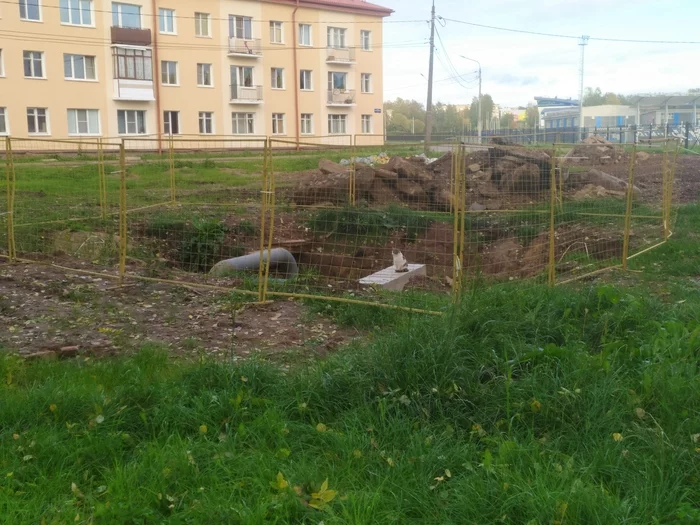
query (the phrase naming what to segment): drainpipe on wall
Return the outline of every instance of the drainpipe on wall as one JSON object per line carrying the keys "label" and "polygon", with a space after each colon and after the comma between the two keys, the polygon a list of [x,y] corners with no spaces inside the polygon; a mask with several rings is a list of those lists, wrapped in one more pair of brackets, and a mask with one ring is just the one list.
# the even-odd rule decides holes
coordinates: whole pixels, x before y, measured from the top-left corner
{"label": "drainpipe on wall", "polygon": [[162,153],[162,120],[160,100],[160,74],[160,65],[158,51],[158,36],[159,18],[156,4],[156,0],[152,0],[153,24],[153,54],[152,75],[155,86],[157,132],[158,140],[158,154]]}
{"label": "drainpipe on wall", "polygon": [[294,76],[295,87],[294,92],[295,116],[296,120],[295,125],[296,150],[300,151],[300,125],[299,102],[299,74],[297,62],[298,38],[299,34],[296,19],[296,14],[299,8],[299,4],[300,0],[296,0],[296,6],[292,14],[292,29],[294,37],[293,56]]}

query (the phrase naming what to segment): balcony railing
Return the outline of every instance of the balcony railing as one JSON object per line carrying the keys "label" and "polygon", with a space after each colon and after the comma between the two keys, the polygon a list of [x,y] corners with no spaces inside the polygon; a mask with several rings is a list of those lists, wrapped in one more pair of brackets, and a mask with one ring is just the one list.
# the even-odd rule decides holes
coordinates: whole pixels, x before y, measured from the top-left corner
{"label": "balcony railing", "polygon": [[112,44],[118,44],[149,47],[152,42],[150,29],[145,29],[127,28],[112,26],[111,29],[111,40]]}
{"label": "balcony railing", "polygon": [[258,104],[262,102],[263,94],[263,86],[249,86],[231,85],[231,97],[230,102],[240,104]]}
{"label": "balcony railing", "polygon": [[229,46],[228,55],[245,56],[253,58],[258,58],[262,56],[262,47],[260,39],[246,39],[234,37],[229,37]]}
{"label": "balcony railing", "polygon": [[338,106],[350,106],[355,104],[355,90],[334,89],[332,90],[328,90],[328,94],[327,105]]}
{"label": "balcony railing", "polygon": [[327,50],[327,56],[326,63],[343,64],[351,64],[355,62],[355,48],[330,48],[330,46]]}
{"label": "balcony railing", "polygon": [[133,101],[139,101],[146,102],[155,100],[154,89],[154,85],[153,81],[144,80],[122,79],[114,79],[113,83],[114,94],[113,98],[116,100]]}

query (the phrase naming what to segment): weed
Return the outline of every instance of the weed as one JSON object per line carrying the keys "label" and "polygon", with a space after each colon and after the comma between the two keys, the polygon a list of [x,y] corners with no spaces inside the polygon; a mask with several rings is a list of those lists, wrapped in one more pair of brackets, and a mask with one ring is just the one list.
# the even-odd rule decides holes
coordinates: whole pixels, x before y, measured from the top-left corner
{"label": "weed", "polygon": [[211,219],[197,219],[185,231],[183,235],[181,247],[181,260],[185,269],[189,271],[206,271],[220,259],[219,255],[225,238],[226,228],[224,224],[218,221]]}

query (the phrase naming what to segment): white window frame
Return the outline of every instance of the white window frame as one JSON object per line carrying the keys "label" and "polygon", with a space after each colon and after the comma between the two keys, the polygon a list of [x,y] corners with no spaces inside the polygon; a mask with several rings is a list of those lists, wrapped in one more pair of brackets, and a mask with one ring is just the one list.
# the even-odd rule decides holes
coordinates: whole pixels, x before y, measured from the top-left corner
{"label": "white window frame", "polygon": [[[209,63],[197,63],[197,83],[198,87],[213,88],[214,86],[213,64]],[[205,76],[204,72],[205,70],[205,66],[208,66],[210,84],[203,83]],[[200,75],[202,81],[200,83]]]}
{"label": "white window frame", "polygon": [[[284,27],[283,22],[279,21],[269,21],[270,35],[270,44],[284,44]],[[279,30],[279,40],[277,40],[277,30]]]}
{"label": "white window frame", "polygon": [[0,107],[0,121],[3,125],[5,129],[4,130],[0,129],[0,136],[6,136],[10,134],[10,129],[8,111],[7,107],[2,106],[4,107]]}
{"label": "white window frame", "polygon": [[[27,125],[28,135],[33,136],[46,136],[51,135],[50,121],[49,116],[49,108],[29,107],[27,109]],[[33,132],[29,130],[29,124],[28,120],[30,116],[29,113],[31,109],[33,112],[32,118],[34,119],[35,129],[38,129],[39,110],[43,110],[46,128],[46,132],[39,132],[35,131]]]}
{"label": "white window frame", "polygon": [[[112,2],[112,23],[114,26],[115,6],[116,10],[117,22],[116,27],[125,28],[130,28],[139,29],[143,28],[143,19],[142,6],[138,4],[131,4],[127,2]],[[123,14],[121,6],[129,6],[138,8],[139,23],[139,27],[125,26],[123,24]]]}
{"label": "white window frame", "polygon": [[[166,8],[160,7],[158,13],[158,24],[159,34],[170,35],[177,35],[177,18],[175,9]],[[172,30],[167,30],[167,21],[170,20],[172,24]],[[171,19],[167,18],[169,13],[170,18]],[[162,22],[163,28],[160,27]]]}
{"label": "white window frame", "polygon": [[4,49],[0,48],[0,78],[4,78],[5,76],[4,61],[4,57],[3,50]]}
{"label": "white window frame", "polygon": [[[235,85],[242,88],[251,88],[255,87],[255,68],[252,66],[239,66],[235,65],[237,66],[232,66],[233,70],[232,76],[232,80],[235,80],[234,86]],[[250,83],[249,85],[245,82],[246,76],[244,73],[246,70],[250,70]]]}
{"label": "white window frame", "polygon": [[342,28],[329,26],[327,28],[327,48],[334,49],[348,49],[347,34],[348,32],[346,28]]}
{"label": "white window frame", "polygon": [[[163,110],[163,131],[165,135],[181,135],[180,115],[180,111],[172,110]],[[177,116],[177,133],[172,133],[172,118],[173,114]],[[170,129],[166,130],[166,125]]]}
{"label": "white window frame", "polygon": [[[143,135],[147,134],[147,114],[146,110],[123,109],[117,111],[118,116],[117,123],[119,127],[119,114],[124,112],[125,132],[120,132],[118,128],[119,136],[128,136]],[[135,132],[129,132],[129,117],[131,113],[134,118],[133,123],[136,130]],[[142,116],[143,132],[139,134],[138,128],[139,120],[139,116]]]}
{"label": "white window frame", "polygon": [[314,119],[312,113],[302,113],[300,120],[300,133],[303,135],[314,135]]}
{"label": "white window frame", "polygon": [[373,89],[372,74],[370,73],[361,73],[361,93],[369,94],[373,94]]}
{"label": "white window frame", "polygon": [[[100,113],[98,109],[67,108],[68,132],[68,136],[101,136],[101,130]],[[79,112],[85,112],[85,117],[84,121],[87,127],[87,132],[81,132],[79,128],[81,122],[80,118],[81,116]],[[96,122],[97,126],[97,130],[90,130],[90,123],[91,121],[90,116],[93,111],[97,117]],[[71,118],[75,118],[75,127],[76,131],[72,133],[70,132],[71,122]]]}
{"label": "white window frame", "polygon": [[[64,79],[66,80],[82,82],[98,82],[97,69],[97,61],[95,56],[64,53],[63,57],[64,63]],[[83,59],[82,63],[83,67],[84,78],[78,78],[75,76],[76,68],[76,64],[75,57],[82,57]],[[88,77],[88,63],[87,59],[92,59],[92,71],[94,75],[93,79]],[[71,76],[66,76],[65,68],[68,57],[70,57]]]}
{"label": "white window frame", "polygon": [[[309,24],[300,23],[298,29],[298,34],[299,46],[309,47],[313,46],[313,25]],[[303,38],[305,31],[308,31],[308,42],[304,42]]]}
{"label": "white window frame", "polygon": [[[271,70],[271,88],[274,90],[285,90],[285,68],[273,67]],[[276,81],[281,79],[281,88]],[[276,72],[281,72],[281,74],[277,75]]]}
{"label": "white window frame", "polygon": [[[199,38],[212,38],[212,33],[211,14],[202,12],[194,12],[195,32],[195,36]],[[206,27],[201,26],[203,21],[207,22],[206,23]],[[206,29],[206,33],[202,33],[202,29]]]}
{"label": "white window frame", "polygon": [[[314,91],[313,80],[313,70],[300,70],[299,85],[301,91]],[[308,82],[303,82],[306,75],[308,78]]]}
{"label": "white window frame", "polygon": [[[208,111],[200,111],[198,116],[199,134],[206,135],[215,135],[215,116],[214,112]],[[207,132],[207,124],[209,130]]]}
{"label": "white window frame", "polygon": [[[161,60],[161,85],[166,86],[180,86],[179,80],[180,76],[179,71],[179,62],[170,60]],[[174,68],[175,82],[166,82],[166,73],[165,68],[166,64],[174,64]],[[170,79],[171,72],[169,67],[167,73],[168,80]]]}
{"label": "white window frame", "polygon": [[[347,134],[347,115],[343,114],[328,114],[328,135],[343,135]],[[334,123],[340,124],[341,122],[343,127],[342,131],[333,131]]]}
{"label": "white window frame", "polygon": [[286,135],[286,115],[283,113],[272,113],[272,135]]}
{"label": "white window frame", "polygon": [[[59,0],[59,17],[62,25],[80,27],[95,27],[94,6],[93,0]],[[76,22],[71,18],[76,11],[70,7],[72,2],[78,2],[78,7],[77,12],[80,20]],[[88,6],[87,12],[89,13],[90,19],[90,23],[84,23],[82,19],[83,15],[86,11],[82,4],[87,4]],[[63,16],[66,13],[68,17],[68,21],[63,21]],[[65,8],[63,4],[66,4]]]}
{"label": "white window frame", "polygon": [[373,126],[373,115],[369,114],[362,114],[361,117],[361,134],[372,134]]}
{"label": "white window frame", "polygon": [[20,20],[29,22],[42,23],[43,21],[42,0],[36,0],[36,4],[38,9],[38,18],[29,18],[26,16],[22,17],[22,6],[24,5],[25,16],[29,14],[29,3],[34,0],[19,0],[18,5],[19,3],[20,15]]}
{"label": "white window frame", "polygon": [[[336,89],[343,93],[348,91],[348,84],[349,76],[347,72],[329,71],[328,74],[328,90],[334,92]],[[344,87],[336,87],[335,83],[336,75],[340,75],[344,80]]]}
{"label": "white window frame", "polygon": [[[23,71],[25,73],[24,78],[31,79],[46,79],[46,71],[45,54],[43,51],[23,50]],[[33,75],[27,76],[26,71],[24,67],[24,63],[27,59],[24,55],[26,53],[37,53],[40,55],[41,71],[42,75],[40,76]],[[30,61],[32,73],[34,73],[34,64],[36,59],[32,55],[29,59]]]}
{"label": "white window frame", "polygon": [[360,47],[362,51],[372,51],[372,32],[369,30],[360,30]]}
{"label": "white window frame", "polygon": [[[229,37],[245,40],[253,40],[253,26],[252,28],[253,21],[252,17],[240,15],[229,15]],[[242,34],[239,34],[238,29],[238,21],[241,21]],[[246,35],[246,29],[248,29],[248,35]]]}
{"label": "white window frame", "polygon": [[[255,129],[255,113],[249,112],[232,112],[231,116],[232,118],[232,134],[237,135],[254,135]],[[245,134],[241,132],[238,125],[240,120],[243,120],[246,128]],[[237,125],[233,126],[234,119]]]}

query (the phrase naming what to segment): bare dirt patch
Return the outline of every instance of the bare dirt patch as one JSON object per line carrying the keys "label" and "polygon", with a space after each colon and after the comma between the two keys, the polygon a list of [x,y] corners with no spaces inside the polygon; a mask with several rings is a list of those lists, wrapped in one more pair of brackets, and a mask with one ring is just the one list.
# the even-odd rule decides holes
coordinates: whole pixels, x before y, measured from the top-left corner
{"label": "bare dirt patch", "polygon": [[[311,313],[298,301],[282,301],[261,305],[244,305],[232,303],[225,294],[157,283],[130,283],[120,289],[112,279],[84,275],[42,265],[1,263],[0,271],[0,346],[26,355],[38,352],[58,352],[61,348],[78,347],[78,352],[102,356],[135,349],[148,341],[165,345],[175,354],[187,356],[205,355],[216,358],[243,358],[260,353],[275,359],[321,356],[363,335],[355,330],[341,328],[325,317]],[[237,307],[242,307],[234,316],[231,311]]]}

